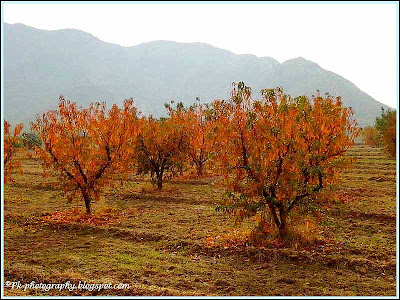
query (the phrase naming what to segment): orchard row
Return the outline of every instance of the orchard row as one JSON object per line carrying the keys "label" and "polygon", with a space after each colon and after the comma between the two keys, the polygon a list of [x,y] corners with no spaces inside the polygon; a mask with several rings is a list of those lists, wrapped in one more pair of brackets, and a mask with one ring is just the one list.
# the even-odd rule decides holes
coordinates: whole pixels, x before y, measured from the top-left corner
{"label": "orchard row", "polygon": [[[151,116],[142,116],[135,107],[132,99],[125,100],[122,108],[115,105],[109,110],[104,103],[94,103],[85,109],[61,97],[57,109],[46,112],[31,123],[31,130],[42,140],[35,148],[35,154],[41,161],[45,170],[59,176],[59,183],[69,197],[80,198],[84,201],[87,213],[91,213],[91,202],[97,199],[105,186],[112,185],[116,176],[120,179],[133,173],[148,173],[161,190],[165,175],[174,176],[193,171],[200,177],[204,172],[219,176],[229,193],[223,209],[236,212],[236,216],[242,218],[268,211],[283,237],[287,232],[287,217],[295,206],[337,180],[340,171],[350,166],[351,160],[343,154],[352,145],[359,132],[351,109],[343,107],[340,98],[317,95],[310,98],[303,96],[292,98],[279,88],[261,90],[261,100],[253,100],[250,87],[241,82],[233,85],[230,100],[216,100],[210,104],[197,103],[187,108],[182,103],[165,105],[168,112],[168,117],[157,119]],[[11,172],[16,166],[12,159],[15,143],[22,128],[19,124],[11,134],[9,123],[5,124],[5,142],[4,152],[5,178],[9,180]]]}

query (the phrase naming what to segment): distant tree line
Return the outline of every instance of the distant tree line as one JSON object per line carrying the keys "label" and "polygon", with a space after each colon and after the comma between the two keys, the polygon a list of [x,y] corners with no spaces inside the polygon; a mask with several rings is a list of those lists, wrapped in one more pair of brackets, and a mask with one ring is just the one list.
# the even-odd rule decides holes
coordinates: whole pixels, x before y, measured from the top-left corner
{"label": "distant tree line", "polygon": [[364,128],[362,132],[362,136],[365,143],[371,146],[383,148],[388,155],[392,157],[396,157],[396,111],[389,109],[385,111],[382,107],[381,116],[376,118],[374,126],[369,126]]}

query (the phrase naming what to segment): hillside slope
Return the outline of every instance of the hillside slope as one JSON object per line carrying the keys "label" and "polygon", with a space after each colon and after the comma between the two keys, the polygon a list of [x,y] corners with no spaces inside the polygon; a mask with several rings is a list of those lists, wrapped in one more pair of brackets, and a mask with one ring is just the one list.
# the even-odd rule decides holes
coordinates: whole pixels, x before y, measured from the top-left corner
{"label": "hillside slope", "polygon": [[41,30],[21,24],[10,24],[4,23],[4,98],[5,118],[13,122],[29,122],[36,114],[55,107],[61,94],[83,105],[95,101],[105,101],[109,103],[121,103],[125,98],[133,97],[141,111],[159,116],[165,113],[163,104],[171,100],[182,101],[187,104],[191,104],[197,96],[204,102],[229,97],[232,82],[243,81],[257,93],[263,88],[283,87],[284,91],[294,96],[305,94],[311,96],[318,89],[323,93],[342,96],[344,104],[355,109],[357,119],[361,125],[371,124],[380,113],[380,107],[388,108],[384,104],[380,103],[356,87],[353,83],[334,73],[323,69],[316,64],[301,57],[286,61],[281,64],[273,58],[250,55],[240,55],[202,43],[180,43],[168,41],[155,41],[131,47],[124,47],[104,42],[88,33],[73,29],[51,31]]}

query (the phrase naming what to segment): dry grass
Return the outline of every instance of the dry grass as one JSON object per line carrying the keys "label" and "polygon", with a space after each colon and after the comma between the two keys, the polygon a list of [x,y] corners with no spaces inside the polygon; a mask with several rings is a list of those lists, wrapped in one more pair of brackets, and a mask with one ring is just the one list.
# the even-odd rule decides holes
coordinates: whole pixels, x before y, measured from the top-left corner
{"label": "dry grass", "polygon": [[15,175],[15,182],[5,186],[4,226],[5,254],[5,281],[61,283],[67,281],[85,281],[93,283],[130,283],[130,289],[95,292],[74,291],[56,291],[42,292],[30,290],[25,291],[6,288],[5,295],[203,295],[211,296],[220,295],[282,295],[393,296],[396,292],[396,188],[395,161],[388,158],[377,149],[357,144],[348,154],[358,158],[354,169],[346,172],[337,191],[345,201],[332,201],[319,207],[320,215],[318,226],[323,243],[307,247],[237,247],[209,246],[206,240],[210,237],[232,233],[234,221],[230,216],[215,212],[215,207],[221,200],[223,191],[214,187],[206,180],[177,180],[169,182],[161,192],[154,191],[148,182],[131,180],[126,182],[123,188],[108,190],[101,201],[94,205],[95,213],[107,212],[123,214],[117,223],[94,225],[87,222],[74,222],[67,224],[60,222],[46,222],[46,217],[57,211],[62,212],[77,208],[85,211],[80,200],[69,204],[60,191],[47,183],[53,178],[42,178],[40,165],[34,160],[28,159],[23,161],[24,175]]}

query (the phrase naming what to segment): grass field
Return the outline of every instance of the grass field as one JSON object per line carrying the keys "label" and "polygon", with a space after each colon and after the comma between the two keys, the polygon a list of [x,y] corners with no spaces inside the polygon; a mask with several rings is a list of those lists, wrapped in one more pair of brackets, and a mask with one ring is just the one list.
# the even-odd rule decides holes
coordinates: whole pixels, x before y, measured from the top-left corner
{"label": "grass field", "polygon": [[251,246],[231,248],[221,246],[211,247],[205,242],[208,237],[229,232],[234,226],[234,220],[227,215],[215,212],[216,205],[221,202],[223,190],[214,187],[206,180],[171,181],[166,183],[163,192],[153,191],[149,182],[132,180],[125,183],[123,188],[107,189],[103,199],[92,206],[96,212],[112,207],[119,217],[107,226],[86,225],[77,223],[69,224],[46,222],[44,217],[55,212],[79,208],[83,210],[82,200],[68,203],[61,191],[47,183],[55,178],[42,178],[41,167],[37,161],[29,159],[23,161],[24,175],[14,175],[15,181],[5,186],[4,227],[4,268],[6,281],[56,283],[86,281],[92,283],[129,283],[130,289],[93,291],[78,290],[73,292],[53,290],[46,292],[5,288],[5,295],[208,295],[262,295],[266,296],[287,295],[394,296],[396,292],[396,161],[388,158],[378,149],[362,145],[357,145],[347,153],[357,158],[354,168],[342,174],[343,181],[336,189],[350,201],[337,202],[322,207],[323,215],[319,225],[324,243],[305,248],[289,246],[281,248]]}

